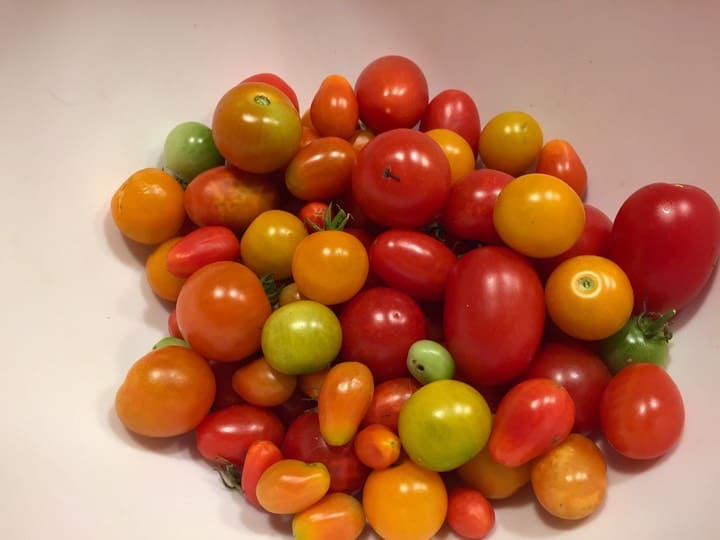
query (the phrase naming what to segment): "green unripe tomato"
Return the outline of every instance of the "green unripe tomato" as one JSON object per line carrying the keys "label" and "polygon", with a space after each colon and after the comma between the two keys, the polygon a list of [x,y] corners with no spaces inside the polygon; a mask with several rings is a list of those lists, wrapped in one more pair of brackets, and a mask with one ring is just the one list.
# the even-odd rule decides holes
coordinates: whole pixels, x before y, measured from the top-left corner
{"label": "green unripe tomato", "polygon": [[168,336],[163,338],[156,343],[151,349],[154,350],[165,347],[172,346],[179,346],[187,348],[191,348],[187,342],[180,338]]}
{"label": "green unripe tomato", "polygon": [[174,127],[167,136],[164,145],[164,153],[165,165],[169,169],[186,184],[193,180],[198,174],[207,170],[224,164],[225,160],[216,148],[210,128],[199,122],[184,122]]}
{"label": "green unripe tomato", "polygon": [[415,379],[416,379],[422,384],[427,384],[437,380],[450,379],[454,376],[455,370],[455,364],[451,355],[447,349],[437,342],[427,339],[419,340],[412,344],[408,351],[407,362],[408,369]]}

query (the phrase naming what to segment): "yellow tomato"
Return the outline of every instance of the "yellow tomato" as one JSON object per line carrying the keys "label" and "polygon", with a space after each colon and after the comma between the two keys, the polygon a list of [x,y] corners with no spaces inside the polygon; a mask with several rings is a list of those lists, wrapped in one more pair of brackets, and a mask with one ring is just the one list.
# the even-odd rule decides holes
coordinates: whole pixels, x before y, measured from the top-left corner
{"label": "yellow tomato", "polygon": [[546,306],[550,317],[560,330],[573,337],[585,340],[598,340],[606,338],[622,328],[631,315],[634,303],[632,286],[625,272],[614,262],[606,258],[593,255],[583,255],[570,258],[556,267],[547,280],[545,288]]}
{"label": "yellow tomato", "polygon": [[244,264],[259,276],[270,274],[274,280],[283,280],[289,278],[292,273],[291,267],[293,255],[297,246],[308,234],[304,224],[298,217],[284,210],[273,209],[262,213],[251,222],[241,238],[241,258]]}
{"label": "yellow tomato", "polygon": [[146,261],[145,268],[146,277],[149,284],[154,293],[161,298],[172,302],[176,301],[180,291],[186,280],[170,273],[167,268],[167,255],[169,250],[182,239],[180,237],[176,237],[165,241],[154,250],[149,256]]}
{"label": "yellow tomato", "polygon": [[517,467],[508,467],[497,462],[490,456],[487,446],[469,461],[458,468],[459,477],[466,486],[476,489],[489,499],[503,499],[511,496],[519,489],[528,483],[530,479],[530,464],[526,463]]}
{"label": "yellow tomato", "polygon": [[499,113],[487,123],[480,134],[478,149],[481,160],[487,168],[499,170],[515,176],[527,171],[537,159],[543,146],[543,136],[541,128],[535,119],[525,112],[513,111]]}
{"label": "yellow tomato", "polygon": [[442,128],[428,130],[426,134],[434,140],[441,148],[445,154],[450,165],[451,175],[451,182],[455,182],[475,169],[475,158],[473,150],[465,139],[457,133],[451,130]]}
{"label": "yellow tomato", "polygon": [[500,238],[510,247],[527,256],[538,258],[547,258],[557,256],[571,248],[581,236],[585,223],[585,210],[582,201],[575,191],[566,183],[554,176],[536,173],[521,176],[510,182],[499,192],[493,211],[493,223]]}

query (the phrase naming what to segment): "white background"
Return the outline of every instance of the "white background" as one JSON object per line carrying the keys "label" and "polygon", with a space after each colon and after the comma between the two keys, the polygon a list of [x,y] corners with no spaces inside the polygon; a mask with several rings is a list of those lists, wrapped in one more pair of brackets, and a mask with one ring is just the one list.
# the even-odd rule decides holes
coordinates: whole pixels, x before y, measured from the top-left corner
{"label": "white background", "polygon": [[[613,217],[620,204],[634,189],[656,180],[699,184],[720,201],[720,184],[717,173],[720,71],[720,4],[711,0],[610,2],[394,1],[331,2],[223,1],[0,1],[0,245],[2,249],[0,399],[0,535],[7,540],[61,538],[81,540],[271,538],[288,531],[286,522],[245,507],[240,495],[223,490],[214,472],[192,452],[192,438],[146,444],[126,434],[111,411],[114,393],[130,364],[165,334],[167,307],[154,298],[143,278],[142,263],[147,251],[122,240],[109,217],[109,201],[117,186],[136,169],[159,164],[164,136],[176,124],[190,119],[208,123],[216,101],[234,83],[256,72],[275,71],[295,87],[304,110],[323,77],[336,72],[353,81],[364,65],[383,54],[403,54],[418,62],[429,80],[431,95],[450,87],[465,89],[476,99],[483,122],[502,110],[523,109],[538,118],[547,138],[571,139],[590,172],[589,201]],[[687,426],[679,448],[655,464],[638,466],[610,457],[610,488],[602,511],[580,524],[562,524],[543,515],[528,497],[499,506],[495,539],[718,538],[720,531],[715,495],[720,481],[718,419],[720,412],[720,286],[716,275],[712,287],[684,316],[673,340],[670,372],[686,396]]]}

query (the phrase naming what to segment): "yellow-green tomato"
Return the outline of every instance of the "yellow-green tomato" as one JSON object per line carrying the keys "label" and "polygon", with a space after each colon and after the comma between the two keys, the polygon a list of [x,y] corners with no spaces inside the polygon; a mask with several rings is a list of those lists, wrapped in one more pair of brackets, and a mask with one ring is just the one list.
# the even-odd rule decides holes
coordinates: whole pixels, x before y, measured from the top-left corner
{"label": "yellow-green tomato", "polygon": [[483,449],[489,437],[492,419],[491,412],[483,396],[471,386],[461,381],[447,379],[434,381],[423,386],[410,396],[401,409],[398,421],[398,432],[402,446],[412,461],[429,470],[441,472],[455,469],[469,460]]}
{"label": "yellow-green tomato", "polygon": [[426,339],[421,339],[412,344],[408,351],[407,362],[407,366],[411,374],[422,384],[427,384],[436,380],[451,379],[455,372],[455,366],[453,358],[447,349],[439,343]]}
{"label": "yellow-green tomato", "polygon": [[330,308],[317,302],[308,300],[300,300],[280,307],[269,316],[262,329],[261,342],[263,355],[270,366],[279,372],[291,375],[298,375],[314,372],[327,367],[338,355],[342,340],[342,330],[338,318]]}

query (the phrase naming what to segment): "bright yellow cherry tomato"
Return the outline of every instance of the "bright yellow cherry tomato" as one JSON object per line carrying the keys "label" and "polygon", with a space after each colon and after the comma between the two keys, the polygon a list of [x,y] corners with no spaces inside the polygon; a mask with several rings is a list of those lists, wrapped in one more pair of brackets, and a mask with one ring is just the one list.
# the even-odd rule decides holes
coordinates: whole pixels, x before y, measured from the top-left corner
{"label": "bright yellow cherry tomato", "polygon": [[515,176],[519,175],[528,170],[537,159],[543,146],[543,134],[538,122],[531,116],[525,112],[509,111],[498,114],[485,125],[480,135],[478,150],[481,160],[487,168],[499,170]]}
{"label": "bright yellow cherry tomato", "polygon": [[457,133],[449,129],[441,128],[428,130],[426,134],[432,138],[441,148],[445,154],[450,165],[451,175],[451,182],[455,182],[475,169],[475,158],[473,150],[465,139]]}
{"label": "bright yellow cherry tomato", "polygon": [[573,337],[584,340],[597,340],[606,338],[622,328],[631,315],[633,307],[633,292],[631,284],[625,272],[614,262],[606,258],[593,255],[583,255],[570,258],[556,267],[547,280],[545,288],[546,304],[549,316],[559,329]]}
{"label": "bright yellow cherry tomato", "polygon": [[525,255],[537,258],[547,258],[557,256],[571,248],[581,236],[585,223],[585,210],[582,201],[575,191],[566,183],[554,176],[537,173],[531,173],[517,178],[506,185],[498,195],[493,212],[493,222],[499,236],[508,246]]}
{"label": "bright yellow cherry tomato", "polygon": [[254,271],[260,277],[269,273],[273,279],[282,280],[289,278],[292,272],[291,268],[293,255],[296,247],[307,235],[307,230],[303,222],[296,216],[284,210],[273,209],[262,213],[251,222],[241,238],[241,258],[244,264]]}

